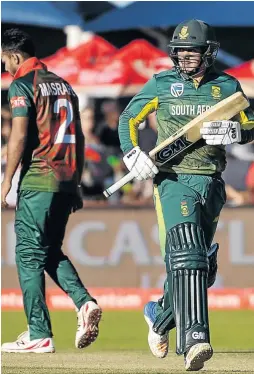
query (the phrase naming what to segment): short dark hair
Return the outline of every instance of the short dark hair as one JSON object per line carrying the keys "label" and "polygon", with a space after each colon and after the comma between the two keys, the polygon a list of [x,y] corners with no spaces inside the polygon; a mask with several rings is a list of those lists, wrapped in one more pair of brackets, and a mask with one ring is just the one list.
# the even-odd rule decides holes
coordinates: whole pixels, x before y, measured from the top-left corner
{"label": "short dark hair", "polygon": [[23,31],[17,28],[12,28],[7,30],[6,30],[2,36],[2,40],[1,44],[2,52],[9,53],[19,53],[23,55],[28,55],[31,57],[35,56],[35,49],[34,44],[30,35]]}

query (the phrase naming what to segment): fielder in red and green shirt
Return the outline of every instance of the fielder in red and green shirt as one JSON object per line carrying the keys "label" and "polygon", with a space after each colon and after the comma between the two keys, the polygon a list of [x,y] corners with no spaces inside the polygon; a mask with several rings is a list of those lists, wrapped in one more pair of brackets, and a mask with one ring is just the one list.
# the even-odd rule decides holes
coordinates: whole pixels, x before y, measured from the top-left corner
{"label": "fielder in red and green shirt", "polygon": [[101,311],[96,302],[86,290],[70,260],[63,253],[61,248],[67,222],[70,214],[83,206],[79,188],[84,161],[84,139],[80,123],[78,98],[68,83],[53,73],[48,71],[46,66],[36,58],[33,44],[30,36],[18,29],[10,29],[5,32],[2,41],[2,60],[6,69],[14,78],[9,90],[8,98],[12,115],[12,130],[8,145],[7,162],[6,170],[2,186],[2,208],[7,206],[6,197],[11,187],[13,177],[20,162],[22,166],[19,184],[15,223],[16,240],[16,260],[19,278],[24,300],[24,306],[30,330],[14,343],[6,343],[1,347],[4,352],[54,352],[54,347],[49,313],[45,300],[45,278],[44,271],[46,271],[59,287],[69,295],[78,309],[78,328],[75,344],[79,349],[85,347],[96,340]]}

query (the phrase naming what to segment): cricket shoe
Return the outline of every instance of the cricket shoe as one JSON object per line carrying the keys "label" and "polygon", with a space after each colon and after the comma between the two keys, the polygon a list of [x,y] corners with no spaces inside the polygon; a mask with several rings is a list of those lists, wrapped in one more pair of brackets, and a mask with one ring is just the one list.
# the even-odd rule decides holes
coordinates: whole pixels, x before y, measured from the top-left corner
{"label": "cricket shoe", "polygon": [[84,348],[88,346],[95,341],[99,333],[99,328],[98,326],[101,319],[102,311],[100,307],[96,303],[92,301],[88,301],[83,305],[77,313],[78,325],[76,336],[75,343],[76,348],[80,348],[80,349]]}
{"label": "cricket shoe", "polygon": [[21,334],[20,334],[15,342],[5,343],[2,345],[1,350],[2,352],[13,353],[54,353],[55,351],[54,343],[52,338],[45,338],[30,340],[29,331],[26,331]]}
{"label": "cricket shoe", "polygon": [[151,351],[155,357],[160,358],[165,358],[168,352],[169,344],[168,332],[162,335],[157,334],[153,330],[153,325],[155,321],[156,317],[156,304],[158,303],[150,301],[146,304],[144,308],[144,317],[147,323],[149,328],[148,337],[148,343]]}
{"label": "cricket shoe", "polygon": [[200,343],[193,345],[185,355],[185,367],[186,371],[197,371],[203,368],[204,366],[204,362],[208,360],[212,357],[213,353],[213,349],[209,343]]}

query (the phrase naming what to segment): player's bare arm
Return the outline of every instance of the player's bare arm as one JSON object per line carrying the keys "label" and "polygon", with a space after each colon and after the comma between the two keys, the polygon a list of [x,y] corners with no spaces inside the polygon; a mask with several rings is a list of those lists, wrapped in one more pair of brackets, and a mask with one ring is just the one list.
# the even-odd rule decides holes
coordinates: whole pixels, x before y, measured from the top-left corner
{"label": "player's bare arm", "polygon": [[7,207],[8,205],[6,201],[6,197],[9,192],[10,191],[13,177],[21,161],[24,151],[27,137],[28,125],[28,117],[14,117],[12,123],[12,129],[10,137],[8,144],[7,153],[7,162],[6,169],[3,182],[2,183],[1,199],[2,203],[2,207]]}

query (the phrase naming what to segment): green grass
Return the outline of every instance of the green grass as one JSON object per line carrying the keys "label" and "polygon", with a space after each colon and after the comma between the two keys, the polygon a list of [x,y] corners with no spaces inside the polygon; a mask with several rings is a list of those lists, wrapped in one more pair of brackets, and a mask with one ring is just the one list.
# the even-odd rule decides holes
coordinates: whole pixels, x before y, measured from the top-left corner
{"label": "green grass", "polygon": [[[120,351],[124,350],[133,351],[147,351],[147,326],[143,317],[142,311],[105,311],[100,326],[100,335],[98,340],[87,350],[92,351]],[[216,311],[210,312],[211,339],[214,350],[221,351],[234,351],[241,350],[243,351],[254,350],[254,312],[245,310],[247,311]],[[51,312],[55,344],[58,351],[74,349],[74,340],[76,329],[76,317],[75,312]],[[13,341],[20,333],[26,329],[26,322],[23,312],[2,312],[2,341]],[[173,350],[175,342],[175,333],[173,331],[170,339]]]}
{"label": "green grass", "polygon": [[[142,312],[132,311],[123,311],[119,312],[105,311],[100,326],[100,334],[98,340],[90,347],[84,350],[78,350],[74,348],[74,341],[76,329],[76,317],[75,312],[51,312],[52,322],[57,353],[52,355],[2,354],[2,374],[142,374],[167,374],[184,373],[183,356],[176,356],[174,352],[175,344],[174,332],[170,336],[171,351],[166,359],[160,360],[153,357],[149,350],[147,343],[147,326],[143,318]],[[211,338],[213,347],[216,355],[205,366],[205,372],[210,374],[239,373],[254,374],[254,320],[253,311],[241,311],[219,312],[210,312]],[[23,312],[2,312],[2,342],[12,341],[27,327]]]}

